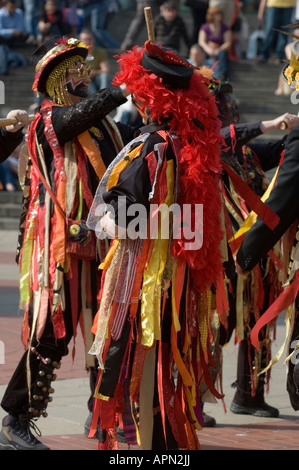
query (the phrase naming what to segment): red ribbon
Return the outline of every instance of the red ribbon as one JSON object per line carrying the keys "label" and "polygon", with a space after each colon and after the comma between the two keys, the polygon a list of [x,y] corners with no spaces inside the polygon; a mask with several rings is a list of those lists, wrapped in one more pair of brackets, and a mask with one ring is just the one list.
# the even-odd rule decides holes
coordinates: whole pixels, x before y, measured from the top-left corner
{"label": "red ribbon", "polygon": [[237,191],[244,200],[251,210],[255,212],[272,231],[278,224],[280,219],[278,215],[264,203],[244,181],[239,177],[237,173],[232,170],[226,163],[222,161],[223,168],[228,174],[231,179],[232,180]]}
{"label": "red ribbon", "polygon": [[258,350],[260,350],[259,332],[264,326],[273,320],[284,310],[288,307],[294,302],[299,291],[299,271],[297,271],[294,281],[286,288],[283,292],[268,309],[260,318],[256,323],[252,330],[251,335],[251,342],[254,347]]}

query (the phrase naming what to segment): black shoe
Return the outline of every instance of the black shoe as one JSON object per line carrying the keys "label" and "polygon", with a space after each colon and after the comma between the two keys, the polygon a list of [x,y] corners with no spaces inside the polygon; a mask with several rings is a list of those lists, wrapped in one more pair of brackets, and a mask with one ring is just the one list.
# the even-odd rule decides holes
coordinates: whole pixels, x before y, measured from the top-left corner
{"label": "black shoe", "polygon": [[234,402],[232,402],[230,409],[233,413],[238,414],[243,414],[250,415],[258,417],[267,418],[275,418],[279,416],[279,410],[271,406],[264,403],[264,405],[253,407],[239,405]]}
{"label": "black shoe", "polygon": [[212,417],[203,412],[203,418],[204,422],[203,427],[215,427],[216,423],[216,420]]}
{"label": "black shoe", "polygon": [[3,420],[2,425],[2,429],[0,433],[0,450],[51,450],[39,441],[31,432],[31,428],[37,430],[37,428],[32,421],[28,420],[20,420],[8,414]]}

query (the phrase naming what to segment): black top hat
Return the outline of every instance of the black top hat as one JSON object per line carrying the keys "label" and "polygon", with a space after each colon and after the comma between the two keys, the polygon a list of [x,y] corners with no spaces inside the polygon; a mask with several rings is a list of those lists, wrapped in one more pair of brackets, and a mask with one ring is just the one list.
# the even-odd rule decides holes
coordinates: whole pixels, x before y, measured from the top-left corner
{"label": "black top hat", "polygon": [[193,74],[195,67],[181,57],[171,51],[168,51],[160,46],[157,46],[147,41],[145,45],[145,49],[141,61],[141,65],[146,69],[162,79],[162,83],[172,89],[183,89],[188,88],[190,80]]}
{"label": "black top hat", "polygon": [[82,42],[75,38],[63,39],[61,37],[55,36],[45,41],[33,54],[31,58],[31,62],[35,67],[36,74],[33,86],[33,91],[38,91],[42,93],[46,92],[46,83],[50,73],[54,70],[57,65],[67,58],[70,57],[79,55],[85,60],[87,56],[89,47]]}

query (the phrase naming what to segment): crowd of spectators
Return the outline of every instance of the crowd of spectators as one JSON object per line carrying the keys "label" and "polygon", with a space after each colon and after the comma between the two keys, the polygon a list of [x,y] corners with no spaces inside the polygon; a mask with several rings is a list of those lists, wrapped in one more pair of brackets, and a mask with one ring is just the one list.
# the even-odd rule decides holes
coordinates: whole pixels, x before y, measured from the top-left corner
{"label": "crowd of spectators", "polygon": [[[52,35],[76,37],[91,45],[89,55],[94,58],[90,63],[92,67],[92,79],[89,92],[92,93],[111,84],[108,50],[118,53],[141,43],[141,33],[146,26],[143,8],[151,5],[156,42],[179,53],[183,50],[190,62],[199,67],[204,65],[213,66],[214,76],[223,81],[228,80],[230,62],[242,58],[255,59],[261,63],[269,60],[282,61],[288,54],[288,46],[294,38],[278,31],[287,23],[299,20],[299,0],[197,0],[14,0],[0,0],[0,75],[8,75],[10,67],[21,67],[27,65],[27,61],[21,50],[27,45],[37,46]],[[112,15],[122,15],[122,10],[135,9],[136,13],[122,41],[118,42],[108,31],[113,30],[110,19]],[[9,182],[3,187],[9,191],[17,188],[12,162],[17,157],[13,156],[1,170],[3,179]],[[257,25],[256,30],[250,33],[244,11],[251,8],[256,13]],[[133,114],[129,102],[128,109],[119,109],[119,119],[125,122],[133,121],[138,118]],[[183,7],[184,14],[190,14],[192,29],[188,27],[181,12]],[[283,94],[283,84],[279,83],[275,94]],[[32,110],[38,105],[39,97],[35,97]]]}

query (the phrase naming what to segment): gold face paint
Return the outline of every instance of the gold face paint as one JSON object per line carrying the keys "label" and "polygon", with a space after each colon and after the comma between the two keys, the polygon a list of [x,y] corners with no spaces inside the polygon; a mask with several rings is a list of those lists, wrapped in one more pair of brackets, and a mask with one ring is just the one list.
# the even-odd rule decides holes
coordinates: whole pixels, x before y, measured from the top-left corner
{"label": "gold face paint", "polygon": [[[81,69],[80,74],[84,73],[84,78],[87,82],[86,84],[87,86],[90,80],[88,74],[87,76],[89,67],[86,67],[86,63],[84,59],[80,56],[75,56],[66,59],[59,64],[51,73],[48,78],[46,85],[46,89],[48,94],[54,102],[61,105],[65,104],[69,105],[72,104],[72,100],[70,96],[69,92],[66,86],[66,78],[69,70],[75,70],[74,79],[76,81],[78,81],[78,74]],[[82,77],[80,77],[80,81],[82,81]],[[83,69],[80,67],[83,66]]]}
{"label": "gold face paint", "polygon": [[70,75],[78,75],[76,76],[80,78],[89,77],[91,74],[91,68],[85,64],[81,63],[81,65],[79,65],[76,67],[70,68],[67,70],[67,74]]}

